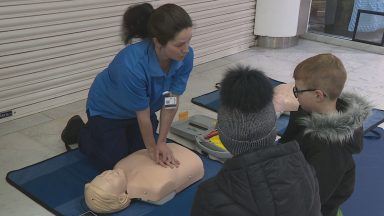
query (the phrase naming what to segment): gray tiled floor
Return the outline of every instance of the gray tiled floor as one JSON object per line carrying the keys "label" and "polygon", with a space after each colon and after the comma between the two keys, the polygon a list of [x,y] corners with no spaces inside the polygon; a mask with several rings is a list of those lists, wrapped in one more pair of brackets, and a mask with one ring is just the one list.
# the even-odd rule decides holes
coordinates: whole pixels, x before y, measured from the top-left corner
{"label": "gray tiled floor", "polygon": [[[195,67],[189,81],[187,90],[181,100],[180,111],[189,111],[189,115],[200,113],[213,117],[217,117],[215,113],[190,103],[191,98],[214,90],[214,84],[219,81],[225,72],[226,68],[240,63],[249,65],[264,70],[266,74],[272,78],[286,82],[292,81],[292,71],[299,62],[315,54],[327,52],[334,53],[342,59],[348,71],[348,79],[345,90],[357,92],[365,96],[378,108],[384,109],[384,56],[351,49],[304,40],[300,40],[299,45],[288,49],[276,50],[256,48],[201,65]],[[0,124],[0,174],[2,178],[0,182],[0,215],[51,215],[46,210],[6,183],[5,178],[7,172],[27,166],[51,157],[65,151],[64,146],[60,139],[60,134],[68,119],[75,114],[79,114],[86,119],[84,111],[85,101],[80,101],[8,122]]]}

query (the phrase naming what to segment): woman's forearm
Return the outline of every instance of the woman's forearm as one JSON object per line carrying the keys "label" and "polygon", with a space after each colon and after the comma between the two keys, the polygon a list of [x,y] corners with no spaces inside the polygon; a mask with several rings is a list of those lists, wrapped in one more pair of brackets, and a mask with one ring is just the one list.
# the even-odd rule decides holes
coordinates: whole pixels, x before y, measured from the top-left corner
{"label": "woman's forearm", "polygon": [[140,130],[143,141],[145,145],[148,150],[152,150],[155,149],[156,145],[155,147],[156,144],[153,133],[153,128],[152,123],[150,119],[150,109],[148,108],[142,111],[138,111],[136,112]]}
{"label": "woman's forearm", "polygon": [[159,134],[158,143],[166,143],[166,139],[172,123],[175,115],[176,115],[178,108],[179,102],[179,96],[176,97],[177,104],[175,108],[167,109],[164,106],[161,110],[160,115],[160,123]]}

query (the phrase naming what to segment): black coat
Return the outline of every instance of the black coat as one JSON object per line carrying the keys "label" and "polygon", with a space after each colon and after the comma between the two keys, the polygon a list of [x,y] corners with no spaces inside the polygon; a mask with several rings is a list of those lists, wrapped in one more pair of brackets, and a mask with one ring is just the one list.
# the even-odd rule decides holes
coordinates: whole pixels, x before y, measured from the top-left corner
{"label": "black coat", "polygon": [[210,215],[247,216],[247,215],[260,216],[316,216],[321,215],[320,210],[320,203],[318,191],[318,184],[313,170],[305,160],[296,141],[285,145],[275,145],[261,149],[257,151],[242,154],[226,161],[221,171],[214,177],[201,184],[196,194],[192,209],[191,215],[201,216]]}
{"label": "black coat", "polygon": [[361,151],[363,146],[363,133],[362,122],[367,116],[370,110],[369,106],[363,99],[351,94],[344,94],[337,102],[337,108],[339,113],[331,115],[311,114],[306,112],[300,108],[295,112],[291,112],[289,123],[287,129],[279,142],[289,142],[295,139],[299,144],[301,149],[306,159],[315,169],[319,184],[322,207],[322,212],[324,216],[336,216],[338,209],[342,203],[350,197],[354,190],[355,180],[355,164],[352,155]]}

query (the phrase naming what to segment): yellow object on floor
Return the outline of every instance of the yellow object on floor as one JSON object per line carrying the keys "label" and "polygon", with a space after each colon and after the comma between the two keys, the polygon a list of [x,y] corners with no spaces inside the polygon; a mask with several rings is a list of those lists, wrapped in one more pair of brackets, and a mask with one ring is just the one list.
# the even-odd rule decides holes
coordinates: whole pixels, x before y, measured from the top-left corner
{"label": "yellow object on floor", "polygon": [[189,117],[188,116],[188,111],[183,111],[185,112],[180,112],[179,115],[179,120],[182,121],[187,121]]}
{"label": "yellow object on floor", "polygon": [[223,144],[222,143],[219,137],[219,135],[217,135],[212,137],[208,140],[216,146],[222,149],[227,151],[227,150]]}

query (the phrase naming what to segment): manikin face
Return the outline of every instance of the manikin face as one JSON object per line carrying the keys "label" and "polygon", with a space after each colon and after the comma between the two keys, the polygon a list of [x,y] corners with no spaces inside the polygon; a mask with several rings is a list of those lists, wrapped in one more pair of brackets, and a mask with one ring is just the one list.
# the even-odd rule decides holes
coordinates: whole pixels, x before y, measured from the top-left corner
{"label": "manikin face", "polygon": [[179,61],[183,60],[186,55],[188,54],[189,50],[189,44],[191,40],[192,36],[192,27],[191,27],[184,29],[177,34],[173,40],[168,41],[166,45],[162,45],[158,43],[156,39],[154,40],[156,45],[161,47],[160,52],[161,58],[166,59],[170,59],[174,60]]}
{"label": "manikin face", "polygon": [[96,178],[92,180],[92,184],[97,187],[107,192],[115,195],[119,195],[125,193],[127,187],[127,183],[125,174],[124,174],[123,170],[119,169],[115,169],[113,170],[108,170],[95,177]]}

